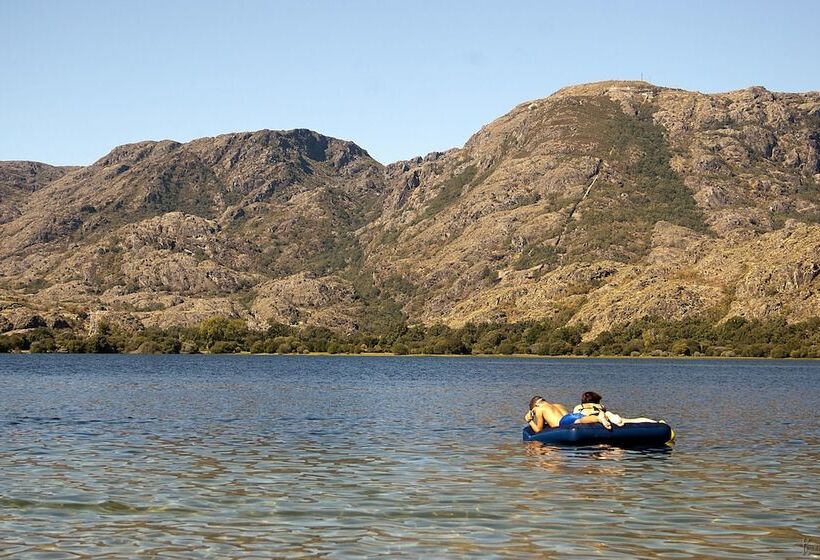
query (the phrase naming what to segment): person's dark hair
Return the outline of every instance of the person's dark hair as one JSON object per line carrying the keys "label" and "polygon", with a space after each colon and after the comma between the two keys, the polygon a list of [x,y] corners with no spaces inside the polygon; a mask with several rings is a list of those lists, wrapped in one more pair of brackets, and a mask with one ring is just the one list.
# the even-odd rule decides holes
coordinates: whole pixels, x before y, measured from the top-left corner
{"label": "person's dark hair", "polygon": [[581,403],[585,404],[589,403],[600,404],[602,397],[597,393],[592,391],[588,391],[583,393]]}
{"label": "person's dark hair", "polygon": [[535,407],[536,403],[540,400],[543,400],[543,397],[539,396],[535,396],[530,400],[529,405],[529,409],[531,410]]}

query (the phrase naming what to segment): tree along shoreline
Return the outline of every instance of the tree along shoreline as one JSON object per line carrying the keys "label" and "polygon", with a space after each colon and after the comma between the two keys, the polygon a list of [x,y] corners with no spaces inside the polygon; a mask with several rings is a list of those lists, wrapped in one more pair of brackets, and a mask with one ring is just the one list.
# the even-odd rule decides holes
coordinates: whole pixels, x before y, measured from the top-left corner
{"label": "tree along shoreline", "polygon": [[264,331],[251,330],[243,320],[212,316],[195,327],[147,328],[137,332],[120,329],[113,325],[101,324],[93,334],[84,334],[70,328],[39,328],[0,335],[0,352],[62,353],[215,354],[360,354],[383,355],[594,357],[683,357],[820,358],[820,317],[789,325],[782,316],[765,320],[748,320],[737,316],[717,325],[707,317],[678,320],[646,319],[617,327],[590,337],[587,326],[561,324],[554,320],[507,323],[467,324],[457,329],[441,325],[418,325],[396,324],[383,334],[343,333],[320,327],[274,324]]}
{"label": "tree along shoreline", "polygon": [[741,356],[715,356],[701,355],[695,356],[665,355],[637,355],[633,356],[617,355],[572,355],[504,354],[397,354],[390,352],[331,353],[325,352],[308,352],[300,354],[256,353],[245,351],[230,353],[213,353],[205,351],[193,353],[161,353],[117,352],[99,353],[58,351],[52,352],[33,352],[26,350],[14,350],[10,352],[0,352],[0,356],[5,355],[41,355],[45,354],[59,356],[101,355],[114,356],[167,356],[238,357],[274,357],[283,359],[300,357],[367,358],[392,358],[401,359],[424,358],[485,359],[516,359],[533,360],[544,359],[567,360],[642,360],[651,361],[669,360],[692,361],[764,361],[779,360],[793,362],[816,362],[820,357],[794,358],[789,357],[781,358]]}

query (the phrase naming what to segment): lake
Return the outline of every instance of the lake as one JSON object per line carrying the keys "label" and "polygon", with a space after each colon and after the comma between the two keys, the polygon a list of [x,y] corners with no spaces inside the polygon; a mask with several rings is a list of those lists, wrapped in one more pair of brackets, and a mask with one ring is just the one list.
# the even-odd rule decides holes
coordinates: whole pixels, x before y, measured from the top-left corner
{"label": "lake", "polygon": [[[820,362],[794,361],[625,360],[290,356],[158,356],[0,355],[0,558],[114,558],[463,557],[606,557],[725,558],[818,556],[820,549]],[[665,418],[679,435],[675,445],[661,450],[553,447],[521,442],[522,417],[534,393],[572,407],[586,389],[600,392],[609,408],[623,415]]]}

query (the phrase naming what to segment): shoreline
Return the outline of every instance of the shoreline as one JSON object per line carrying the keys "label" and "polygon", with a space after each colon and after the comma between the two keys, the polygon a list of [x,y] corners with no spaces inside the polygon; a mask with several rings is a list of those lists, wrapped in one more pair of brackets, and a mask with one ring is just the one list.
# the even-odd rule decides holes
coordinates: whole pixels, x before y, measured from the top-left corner
{"label": "shoreline", "polygon": [[203,352],[191,353],[178,353],[174,354],[125,352],[115,353],[80,353],[58,352],[31,352],[26,350],[6,353],[0,353],[0,358],[4,355],[50,355],[73,356],[213,356],[226,356],[249,357],[257,356],[272,357],[296,357],[300,356],[315,357],[378,357],[401,358],[456,358],[487,359],[491,358],[502,359],[540,359],[563,360],[575,359],[584,360],[677,360],[696,361],[700,360],[721,361],[778,361],[807,362],[820,361],[820,358],[780,358],[745,356],[654,356],[646,355],[634,356],[612,355],[546,355],[524,354],[396,354],[388,352],[335,353],[323,352],[291,353],[254,353],[250,352],[218,353]]}

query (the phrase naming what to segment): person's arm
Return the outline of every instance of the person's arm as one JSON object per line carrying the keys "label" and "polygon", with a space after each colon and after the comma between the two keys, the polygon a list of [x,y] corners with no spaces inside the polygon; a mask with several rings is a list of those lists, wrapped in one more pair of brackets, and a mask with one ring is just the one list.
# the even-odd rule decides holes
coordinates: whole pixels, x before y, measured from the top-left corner
{"label": "person's arm", "polygon": [[544,420],[543,415],[536,413],[535,410],[531,410],[525,417],[525,420],[527,420],[529,425],[534,433],[538,433],[543,429],[544,425]]}

